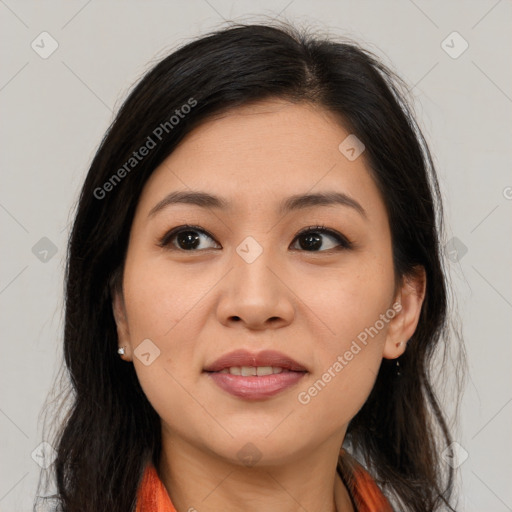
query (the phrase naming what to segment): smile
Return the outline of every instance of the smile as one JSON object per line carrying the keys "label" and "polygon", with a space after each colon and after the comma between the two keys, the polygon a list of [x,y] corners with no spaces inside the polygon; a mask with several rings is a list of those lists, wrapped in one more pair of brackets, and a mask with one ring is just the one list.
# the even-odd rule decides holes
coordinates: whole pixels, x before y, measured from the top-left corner
{"label": "smile", "polygon": [[285,369],[278,367],[247,367],[231,367],[215,372],[207,372],[207,376],[222,390],[234,396],[248,400],[263,400],[274,396],[296,385],[308,373],[304,371],[294,371]]}
{"label": "smile", "polygon": [[229,368],[225,368],[218,373],[228,373],[232,375],[251,376],[262,376],[281,373],[286,370],[281,367],[263,366],[256,367],[250,366],[244,366],[240,367],[234,366]]}

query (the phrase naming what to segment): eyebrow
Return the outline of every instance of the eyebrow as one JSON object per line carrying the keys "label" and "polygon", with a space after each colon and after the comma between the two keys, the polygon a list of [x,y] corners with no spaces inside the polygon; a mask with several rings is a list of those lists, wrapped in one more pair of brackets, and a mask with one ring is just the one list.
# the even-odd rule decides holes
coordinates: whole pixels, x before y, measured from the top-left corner
{"label": "eyebrow", "polygon": [[[343,192],[326,191],[312,194],[301,194],[290,196],[280,203],[278,213],[282,215],[289,212],[316,206],[329,206],[340,205],[349,207],[355,210],[363,217],[367,220],[367,213],[360,203]],[[230,209],[231,203],[225,199],[205,192],[197,191],[176,191],[170,193],[153,207],[147,217],[152,217],[162,210],[174,204],[188,204],[208,209],[212,208],[216,209],[225,210]]]}

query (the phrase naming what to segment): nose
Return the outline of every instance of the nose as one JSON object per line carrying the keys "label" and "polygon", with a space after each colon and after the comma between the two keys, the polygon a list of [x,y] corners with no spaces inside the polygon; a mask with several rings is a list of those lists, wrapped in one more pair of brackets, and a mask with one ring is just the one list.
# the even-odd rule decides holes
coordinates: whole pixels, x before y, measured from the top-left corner
{"label": "nose", "polygon": [[290,324],[293,320],[295,313],[293,292],[287,284],[283,269],[278,266],[269,251],[263,251],[253,262],[248,261],[235,252],[231,261],[232,269],[222,281],[220,288],[220,297],[217,309],[218,320],[224,325],[231,326],[237,323],[242,324],[248,329],[255,330],[276,329]]}

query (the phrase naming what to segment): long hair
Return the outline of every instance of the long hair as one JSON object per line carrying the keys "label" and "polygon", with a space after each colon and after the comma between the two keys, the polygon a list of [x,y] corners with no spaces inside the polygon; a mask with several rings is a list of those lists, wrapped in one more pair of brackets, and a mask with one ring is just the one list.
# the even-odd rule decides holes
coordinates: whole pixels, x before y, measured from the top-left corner
{"label": "long hair", "polygon": [[[452,509],[455,470],[442,462],[441,453],[453,440],[432,383],[431,362],[447,332],[447,278],[441,258],[442,204],[433,160],[407,98],[405,83],[378,58],[354,41],[319,37],[285,24],[237,24],[210,33],[179,48],[152,67],[129,94],[107,132],[91,164],[80,195],[68,247],[65,287],[64,358],[69,384],[67,395],[70,404],[55,439],[56,459],[53,466],[59,506],[65,512],[124,512],[134,509],[137,489],[147,462],[158,464],[161,447],[159,418],[140,387],[133,365],[127,364],[117,356],[118,341],[112,309],[112,292],[120,284],[132,220],[141,192],[150,175],[188,133],[210,117],[254,101],[275,98],[320,106],[336,115],[341,125],[363,141],[369,171],[384,199],[391,231],[395,277],[400,280],[425,267],[427,288],[417,328],[400,360],[401,377],[396,379],[393,360],[383,360],[373,391],[348,427],[346,438],[391,501],[401,510],[421,512]],[[151,147],[142,159],[133,156],[142,146]]]}

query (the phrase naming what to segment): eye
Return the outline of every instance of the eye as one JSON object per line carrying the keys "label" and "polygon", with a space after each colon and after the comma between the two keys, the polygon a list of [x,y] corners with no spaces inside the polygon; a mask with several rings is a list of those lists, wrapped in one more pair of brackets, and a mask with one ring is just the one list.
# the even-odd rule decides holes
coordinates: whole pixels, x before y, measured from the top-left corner
{"label": "eye", "polygon": [[[310,252],[323,252],[330,249],[335,249],[339,250],[352,248],[352,244],[346,237],[335,231],[325,228],[325,226],[312,226],[305,229],[298,234],[295,239],[298,241],[301,249]],[[327,247],[324,247],[324,242],[322,237],[327,236],[336,243],[327,243]],[[322,250],[317,250],[323,248]]]}
{"label": "eye", "polygon": [[169,247],[171,244],[176,250],[191,251],[213,248],[221,248],[217,243],[217,247],[204,247],[200,238],[212,240],[214,239],[204,230],[196,226],[188,225],[183,225],[175,228],[165,234],[163,238],[159,241],[158,245],[162,247]]}
{"label": "eye", "polygon": [[[158,245],[161,247],[191,252],[199,250],[212,249],[218,249],[222,247],[214,241],[213,237],[200,227],[191,225],[183,225],[172,229],[159,240]],[[301,231],[295,238],[299,243],[299,250],[311,252],[322,252],[332,249],[352,249],[352,244],[346,237],[335,231],[328,229],[323,226],[311,226]],[[214,242],[214,247],[203,246],[202,239],[208,239]],[[323,237],[328,237],[332,240],[325,245]]]}

